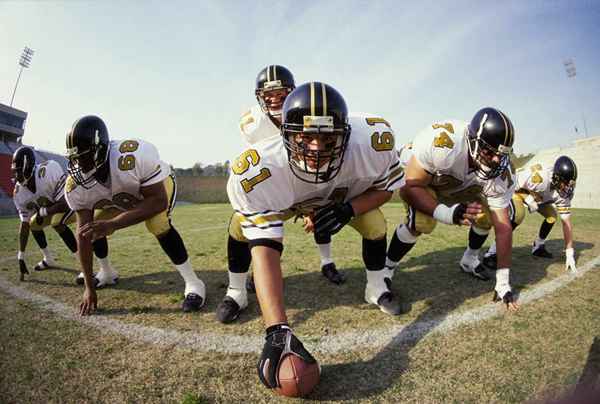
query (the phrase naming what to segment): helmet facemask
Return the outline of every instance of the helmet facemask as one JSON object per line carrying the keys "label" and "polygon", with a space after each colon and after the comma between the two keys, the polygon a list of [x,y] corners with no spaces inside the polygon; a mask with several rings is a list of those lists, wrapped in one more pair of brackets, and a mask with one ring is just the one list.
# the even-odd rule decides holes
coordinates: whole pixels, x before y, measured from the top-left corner
{"label": "helmet facemask", "polygon": [[553,173],[551,184],[551,188],[557,191],[560,197],[568,199],[572,198],[576,184],[576,181],[572,179],[562,178],[559,174]]}
{"label": "helmet facemask", "polygon": [[27,184],[33,176],[35,169],[35,158],[32,151],[28,151],[26,147],[22,147],[24,148],[17,150],[15,157],[12,161],[11,166],[12,177],[13,181],[23,185]]}
{"label": "helmet facemask", "polygon": [[294,88],[284,86],[280,80],[266,81],[263,87],[255,91],[256,97],[263,112],[278,122],[281,122],[282,116],[282,110],[285,99]]}
{"label": "helmet facemask", "polygon": [[86,189],[90,189],[97,184],[97,171],[101,169],[107,162],[109,153],[110,145],[105,151],[103,147],[99,147],[99,143],[97,143],[86,150],[79,151],[77,146],[67,149],[68,168],[67,169],[69,174],[77,184]]}
{"label": "helmet facemask", "polygon": [[481,131],[482,125],[476,134],[469,125],[468,130],[468,141],[469,153],[476,166],[475,172],[478,177],[484,180],[492,179],[500,176],[506,171],[510,164],[510,155],[513,148],[501,144],[496,148],[491,145],[481,138]]}
{"label": "helmet facemask", "polygon": [[290,167],[295,176],[304,181],[317,184],[328,182],[338,174],[341,168],[350,132],[350,126],[345,123],[343,127],[335,128],[333,122],[333,116],[304,116],[304,125],[285,123],[282,126],[283,143],[288,153],[288,159]]}

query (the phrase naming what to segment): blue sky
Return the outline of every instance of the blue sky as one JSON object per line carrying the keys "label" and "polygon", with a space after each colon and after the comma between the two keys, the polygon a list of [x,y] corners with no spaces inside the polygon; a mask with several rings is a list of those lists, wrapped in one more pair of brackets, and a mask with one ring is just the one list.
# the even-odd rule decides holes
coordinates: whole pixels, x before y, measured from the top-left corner
{"label": "blue sky", "polygon": [[[0,1],[0,102],[9,103],[18,70],[17,59],[24,45],[36,50],[31,68],[24,72],[13,106],[29,112],[25,143],[64,154],[64,135],[74,120],[88,113],[103,117],[113,138],[141,137],[156,144],[164,160],[178,167],[189,167],[195,162],[210,163],[230,159],[242,148],[238,127],[240,113],[255,103],[254,82],[257,72],[267,64],[280,63],[291,69],[298,83],[313,80],[324,81],[339,89],[351,110],[380,114],[394,126],[398,143],[408,142],[419,130],[433,122],[449,118],[469,120],[478,108],[489,105],[500,108],[512,119],[516,132],[515,152],[522,153],[567,144],[576,138],[575,124],[583,137],[582,105],[589,135],[600,135],[600,23],[600,2],[590,1],[370,1],[343,1],[320,2],[150,1]],[[575,80],[567,78],[562,62],[567,58],[574,58],[578,74]]]}

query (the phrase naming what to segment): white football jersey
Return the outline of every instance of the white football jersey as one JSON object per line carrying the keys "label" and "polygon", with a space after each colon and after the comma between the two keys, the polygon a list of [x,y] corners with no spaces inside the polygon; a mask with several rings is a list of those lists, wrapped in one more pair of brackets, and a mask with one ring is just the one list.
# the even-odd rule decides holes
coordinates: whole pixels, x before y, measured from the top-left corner
{"label": "white football jersey", "polygon": [[508,206],[514,192],[516,179],[511,167],[503,175],[489,180],[480,179],[469,165],[469,153],[466,122],[455,120],[447,120],[429,126],[418,134],[412,144],[412,148],[408,147],[403,148],[400,159],[403,164],[407,164],[410,156],[414,155],[424,169],[433,176],[431,186],[436,192],[440,202],[453,201],[462,196],[483,196],[491,209],[502,209]]}
{"label": "white football jersey", "polygon": [[64,191],[66,175],[59,163],[53,160],[49,160],[35,166],[33,174],[35,181],[35,193],[29,189],[17,183],[15,185],[13,196],[13,200],[22,222],[28,222],[40,207],[48,207],[62,198]]}
{"label": "white football jersey", "polygon": [[111,140],[109,153],[110,175],[107,184],[95,183],[89,190],[76,184],[72,177],[68,177],[66,187],[66,199],[69,206],[72,210],[88,210],[115,207],[124,211],[133,208],[143,197],[140,192],[141,187],[148,186],[163,181],[171,172],[170,166],[161,160],[155,146],[146,141],[138,139],[123,140]]}
{"label": "white football jersey", "polygon": [[539,163],[528,166],[517,171],[517,190],[521,190],[532,195],[538,204],[544,204],[551,203],[555,204],[561,218],[567,218],[570,214],[571,202],[572,198],[564,198],[559,195],[557,191],[551,188],[552,173],[552,168],[546,167]]}
{"label": "white football jersey", "polygon": [[227,187],[228,197],[235,211],[244,216],[241,224],[244,235],[247,239],[272,238],[283,238],[283,216],[287,213],[308,213],[333,202],[346,202],[370,189],[393,191],[398,188],[404,175],[394,144],[393,131],[385,120],[365,115],[353,115],[348,118],[352,129],[340,171],[331,181],[320,184],[309,183],[296,178],[289,165],[287,152],[282,141],[278,138],[271,137],[255,144],[240,155],[232,165]]}
{"label": "white football jersey", "polygon": [[280,130],[272,121],[267,114],[264,113],[261,107],[257,104],[249,110],[243,114],[240,120],[240,130],[243,140],[249,145],[251,145],[265,139],[275,136],[280,136]]}

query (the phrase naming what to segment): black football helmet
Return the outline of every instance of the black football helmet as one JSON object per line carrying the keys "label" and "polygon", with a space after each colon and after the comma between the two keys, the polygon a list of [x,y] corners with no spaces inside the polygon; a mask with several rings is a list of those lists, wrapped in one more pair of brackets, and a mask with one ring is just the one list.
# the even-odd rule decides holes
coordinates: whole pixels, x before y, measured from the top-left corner
{"label": "black football helmet", "polygon": [[11,169],[14,180],[19,184],[24,185],[32,178],[35,168],[36,161],[34,152],[32,148],[27,146],[20,146],[14,153],[12,158]]}
{"label": "black football helmet", "polygon": [[295,176],[304,181],[314,183],[323,183],[331,180],[339,173],[351,132],[351,128],[348,122],[348,109],[344,99],[337,90],[326,84],[318,82],[309,82],[298,87],[286,98],[283,108],[281,131],[284,144],[288,154],[288,161],[291,169]]}
{"label": "black football helmet", "polygon": [[68,172],[77,184],[89,189],[95,185],[98,179],[104,181],[106,178],[100,178],[100,171],[107,172],[107,164],[110,146],[110,142],[107,128],[102,119],[96,116],[89,115],[78,119],[67,134],[66,139],[68,166]]}
{"label": "black football helmet", "polygon": [[575,162],[567,156],[562,156],[558,157],[554,164],[551,183],[551,187],[557,191],[562,198],[571,198],[573,195],[576,183],[577,175],[577,168]]}
{"label": "black football helmet", "polygon": [[468,126],[468,143],[470,155],[477,167],[475,171],[478,176],[484,180],[495,178],[503,174],[510,164],[510,157],[514,140],[514,128],[509,118],[502,112],[494,108],[487,107],[478,111],[473,118]]}
{"label": "black football helmet", "polygon": [[282,108],[285,98],[295,89],[295,83],[293,75],[286,67],[279,65],[269,65],[260,71],[256,79],[256,85],[255,94],[259,104],[264,113],[268,115],[272,118],[280,122]]}

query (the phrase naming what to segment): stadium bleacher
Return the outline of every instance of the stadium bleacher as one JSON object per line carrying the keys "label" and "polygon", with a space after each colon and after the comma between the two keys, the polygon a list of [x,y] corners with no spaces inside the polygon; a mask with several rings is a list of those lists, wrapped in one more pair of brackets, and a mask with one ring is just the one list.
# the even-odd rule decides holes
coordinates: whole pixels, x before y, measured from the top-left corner
{"label": "stadium bleacher", "polygon": [[575,161],[578,169],[578,175],[577,184],[573,201],[573,207],[582,208],[600,209],[600,176],[596,173],[600,172],[600,144],[600,136],[577,140],[569,147],[547,149],[537,152],[534,156],[527,164],[541,163],[546,166],[551,166],[559,155],[567,155]]}

